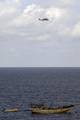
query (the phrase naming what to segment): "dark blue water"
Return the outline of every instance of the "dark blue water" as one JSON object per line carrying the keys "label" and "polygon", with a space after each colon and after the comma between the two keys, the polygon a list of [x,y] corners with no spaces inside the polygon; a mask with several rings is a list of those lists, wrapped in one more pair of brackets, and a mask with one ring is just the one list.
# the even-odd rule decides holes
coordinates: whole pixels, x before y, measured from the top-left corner
{"label": "dark blue water", "polygon": [[[15,108],[17,107],[22,110],[27,109],[29,108],[31,103],[38,103],[36,104],[42,103],[49,106],[57,106],[61,105],[70,104],[80,103],[80,68],[0,68],[0,110],[2,110],[4,108]],[[15,113],[10,112],[8,113],[0,112],[0,120],[80,120],[80,106],[75,106],[71,113],[64,114],[46,115],[32,115],[30,111],[26,111],[14,112]]]}

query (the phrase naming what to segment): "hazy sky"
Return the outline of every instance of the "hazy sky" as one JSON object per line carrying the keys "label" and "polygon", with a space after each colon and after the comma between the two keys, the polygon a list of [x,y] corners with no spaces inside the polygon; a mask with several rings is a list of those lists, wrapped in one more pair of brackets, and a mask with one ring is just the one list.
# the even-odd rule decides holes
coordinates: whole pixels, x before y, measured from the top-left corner
{"label": "hazy sky", "polygon": [[[80,67],[80,0],[0,0],[0,67]],[[38,20],[38,18],[43,18],[45,17],[49,18],[49,21],[47,21],[43,22]]]}

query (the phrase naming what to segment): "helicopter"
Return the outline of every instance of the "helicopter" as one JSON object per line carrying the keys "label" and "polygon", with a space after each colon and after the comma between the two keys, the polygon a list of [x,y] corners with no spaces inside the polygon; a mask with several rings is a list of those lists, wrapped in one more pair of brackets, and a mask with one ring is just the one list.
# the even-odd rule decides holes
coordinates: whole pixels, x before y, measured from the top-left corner
{"label": "helicopter", "polygon": [[49,19],[47,18],[40,18],[37,20],[44,21],[49,21]]}

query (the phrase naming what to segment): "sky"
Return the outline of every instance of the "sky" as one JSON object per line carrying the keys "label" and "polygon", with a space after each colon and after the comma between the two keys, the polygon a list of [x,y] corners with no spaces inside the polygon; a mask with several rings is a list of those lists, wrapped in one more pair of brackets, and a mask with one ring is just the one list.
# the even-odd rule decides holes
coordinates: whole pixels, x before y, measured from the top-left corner
{"label": "sky", "polygon": [[[80,0],[0,0],[0,67],[80,67]],[[37,20],[40,18],[47,18],[50,20],[48,21],[44,21],[44,22]]]}

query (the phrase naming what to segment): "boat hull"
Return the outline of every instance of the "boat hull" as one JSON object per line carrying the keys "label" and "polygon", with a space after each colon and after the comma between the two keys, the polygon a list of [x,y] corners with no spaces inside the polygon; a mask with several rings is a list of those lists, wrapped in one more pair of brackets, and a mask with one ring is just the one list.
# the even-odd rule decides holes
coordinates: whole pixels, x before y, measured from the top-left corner
{"label": "boat hull", "polygon": [[59,109],[61,108],[57,109],[44,109],[36,108],[32,108],[32,110],[31,110],[33,114],[56,114],[65,113],[71,110],[70,108],[65,108]]}

